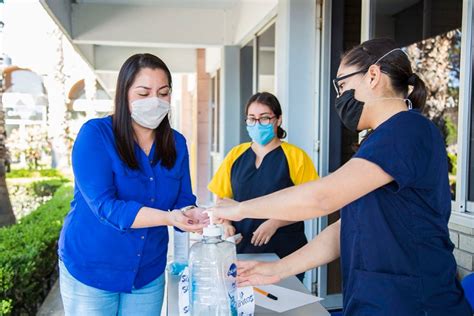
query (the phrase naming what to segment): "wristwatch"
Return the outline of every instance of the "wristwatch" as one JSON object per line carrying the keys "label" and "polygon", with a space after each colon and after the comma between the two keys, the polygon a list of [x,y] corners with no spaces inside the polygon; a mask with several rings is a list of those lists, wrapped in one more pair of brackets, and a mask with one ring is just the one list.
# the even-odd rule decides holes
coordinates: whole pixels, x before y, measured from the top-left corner
{"label": "wristwatch", "polygon": [[193,205],[188,205],[190,206],[183,207],[179,209],[183,214],[188,210],[189,210],[197,207]]}

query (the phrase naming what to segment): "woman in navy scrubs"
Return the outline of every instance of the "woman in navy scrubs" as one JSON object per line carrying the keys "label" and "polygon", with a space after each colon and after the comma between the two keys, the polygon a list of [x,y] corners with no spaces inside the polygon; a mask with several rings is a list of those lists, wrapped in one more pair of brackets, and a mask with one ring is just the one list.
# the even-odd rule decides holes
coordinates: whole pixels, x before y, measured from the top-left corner
{"label": "woman in navy scrubs", "polygon": [[320,180],[289,188],[264,197],[243,202],[223,201],[214,210],[217,217],[233,220],[245,218],[270,218],[284,220],[302,220],[327,215],[341,209],[341,220],[329,226],[311,242],[291,255],[272,263],[244,262],[239,265],[241,285],[274,283],[281,279],[328,263],[341,256],[343,280],[343,303],[345,315],[417,316],[422,315],[450,316],[473,315],[456,278],[456,264],[447,226],[451,210],[450,194],[445,144],[437,127],[420,113],[426,101],[425,83],[412,71],[408,56],[389,39],[374,39],[363,43],[347,52],[343,57],[334,84],[337,91],[336,109],[344,125],[353,131],[372,130],[353,158],[334,173]]}
{"label": "woman in navy scrubs", "polygon": [[[317,179],[317,174],[311,159],[302,149],[281,140],[286,137],[286,133],[280,126],[282,122],[282,111],[279,101],[272,93],[262,92],[252,96],[247,103],[245,111],[247,130],[253,141],[238,145],[231,150],[207,187],[220,199],[227,198],[239,201],[244,201],[272,193],[285,188]],[[223,221],[226,235],[241,233],[243,238],[237,245],[237,253],[276,253],[281,259],[307,244],[303,221],[291,221],[256,219],[244,219],[236,222]],[[298,275],[301,280],[305,273]]]}

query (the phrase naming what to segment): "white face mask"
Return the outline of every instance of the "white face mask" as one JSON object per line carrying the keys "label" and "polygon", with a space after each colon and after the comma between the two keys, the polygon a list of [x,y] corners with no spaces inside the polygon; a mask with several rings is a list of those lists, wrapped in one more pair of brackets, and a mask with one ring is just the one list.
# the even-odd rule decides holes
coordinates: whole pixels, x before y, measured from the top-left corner
{"label": "white face mask", "polygon": [[151,129],[156,129],[170,111],[170,104],[162,99],[155,97],[150,98],[142,99],[131,102],[131,116],[134,121],[138,124],[144,127]]}

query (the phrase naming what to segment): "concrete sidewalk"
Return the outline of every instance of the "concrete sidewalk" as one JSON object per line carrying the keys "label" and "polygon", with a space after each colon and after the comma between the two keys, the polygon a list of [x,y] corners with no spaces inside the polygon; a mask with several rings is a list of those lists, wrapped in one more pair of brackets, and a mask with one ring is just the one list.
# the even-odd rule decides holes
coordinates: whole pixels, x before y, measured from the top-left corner
{"label": "concrete sidewalk", "polygon": [[[61,298],[60,293],[59,284],[59,280],[54,284],[47,297],[40,308],[36,316],[63,316],[65,315]],[[166,311],[167,293],[165,292],[164,302],[161,314],[161,316],[166,316]]]}
{"label": "concrete sidewalk", "polygon": [[52,288],[47,297],[38,311],[37,316],[64,316],[64,312],[59,288],[59,281],[56,281]]}

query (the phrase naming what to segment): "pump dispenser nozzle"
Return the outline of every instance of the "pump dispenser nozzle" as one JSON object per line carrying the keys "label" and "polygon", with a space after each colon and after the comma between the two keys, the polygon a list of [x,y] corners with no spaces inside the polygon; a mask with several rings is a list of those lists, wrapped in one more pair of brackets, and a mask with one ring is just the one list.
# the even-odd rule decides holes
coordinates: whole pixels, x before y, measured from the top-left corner
{"label": "pump dispenser nozzle", "polygon": [[214,224],[214,219],[211,211],[206,211],[204,212],[208,214],[210,221],[210,222],[208,226],[203,228],[203,236],[210,237],[214,237],[221,236],[223,235],[223,231],[221,226]]}

